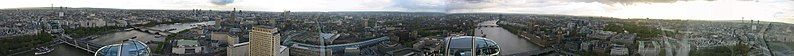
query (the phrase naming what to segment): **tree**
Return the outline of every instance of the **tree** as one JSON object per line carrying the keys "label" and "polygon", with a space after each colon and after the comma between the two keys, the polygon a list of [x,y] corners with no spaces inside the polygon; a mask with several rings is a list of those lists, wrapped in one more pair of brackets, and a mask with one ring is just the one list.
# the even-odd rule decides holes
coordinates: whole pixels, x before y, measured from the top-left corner
{"label": "tree", "polygon": [[735,47],[738,52],[737,54],[743,54],[741,55],[745,54],[749,54],[748,53],[751,49],[752,48],[748,45],[743,43],[739,43],[735,45]]}

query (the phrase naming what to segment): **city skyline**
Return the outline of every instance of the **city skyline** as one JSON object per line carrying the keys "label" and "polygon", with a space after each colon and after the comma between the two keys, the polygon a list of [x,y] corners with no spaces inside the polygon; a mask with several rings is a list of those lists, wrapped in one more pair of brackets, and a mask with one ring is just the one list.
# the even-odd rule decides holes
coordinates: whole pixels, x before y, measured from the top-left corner
{"label": "city skyline", "polygon": [[[368,7],[377,5],[356,6],[334,8],[330,7],[319,7],[315,9],[262,11],[267,8],[254,9],[241,7],[235,7],[250,0],[220,0],[192,1],[207,5],[235,9],[204,9],[200,11],[193,9],[183,9],[176,4],[168,5],[158,1],[171,1],[183,3],[191,3],[191,1],[160,0],[143,0],[159,2],[143,5],[134,3],[146,3],[146,2],[106,3],[112,5],[90,5],[95,7],[63,6],[68,8],[53,4],[48,7],[33,7],[0,9],[0,34],[0,51],[0,55],[17,56],[88,56],[92,55],[111,56],[126,56],[130,54],[148,56],[272,56],[438,56],[468,55],[543,56],[648,56],[656,55],[663,56],[671,55],[678,56],[785,56],[794,55],[794,46],[790,40],[794,34],[794,24],[775,22],[759,21],[758,17],[786,16],[787,11],[774,11],[788,9],[788,7],[764,6],[763,1],[698,1],[652,0],[633,1],[623,0],[599,0],[595,1],[569,0],[544,1],[538,0],[431,0],[443,2],[432,7],[433,2],[421,3],[410,3],[415,0],[374,0],[366,3],[389,1],[412,4],[395,7],[381,7],[393,9],[363,9],[359,7]],[[306,5],[295,3],[280,2],[284,7],[300,9],[304,6],[345,6],[362,2],[357,0],[324,0]],[[656,16],[660,17],[697,16],[707,17],[697,20],[667,20],[639,18],[627,18],[600,16],[593,15],[612,15],[626,17]],[[332,1],[356,1],[343,5],[327,5]],[[60,3],[81,4],[93,4],[81,2],[93,0],[80,0]],[[682,3],[702,4],[685,6],[660,4],[679,4]],[[742,21],[730,19],[736,16],[742,16]],[[604,9],[604,11],[585,9],[590,7]],[[595,4],[609,4],[606,9]],[[377,3],[382,5],[399,6],[389,3]],[[630,15],[610,14],[608,13],[620,12]],[[107,8],[99,6],[120,7],[127,8]],[[641,6],[630,10],[628,6]],[[767,18],[771,20],[784,21],[776,18]],[[577,3],[589,3],[585,4],[571,5]],[[731,4],[723,6],[714,4]],[[717,17],[725,19],[708,19]],[[146,5],[161,5],[162,7]]]}
{"label": "city skyline", "polygon": [[387,11],[410,12],[430,12],[453,13],[507,13],[530,14],[553,14],[583,16],[602,16],[622,18],[644,18],[667,19],[715,20],[756,20],[776,22],[794,23],[794,0],[309,0],[210,0],[137,0],[133,1],[129,0],[27,0],[23,1],[18,1],[0,2],[0,8],[50,7],[48,6],[58,7],[62,6],[67,7],[87,8],[85,7],[96,8],[142,9],[192,10],[193,9],[218,10],[231,10],[236,7],[238,10],[257,11],[271,11],[275,12],[288,10],[298,12],[324,12],[347,11]]}

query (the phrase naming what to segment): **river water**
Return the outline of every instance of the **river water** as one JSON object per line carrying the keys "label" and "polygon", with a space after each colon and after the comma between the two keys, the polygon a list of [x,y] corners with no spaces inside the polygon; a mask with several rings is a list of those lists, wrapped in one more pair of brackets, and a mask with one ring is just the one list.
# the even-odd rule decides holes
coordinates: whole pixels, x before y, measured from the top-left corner
{"label": "river water", "polygon": [[[102,45],[108,45],[117,43],[121,43],[121,41],[132,38],[133,37],[138,37],[134,39],[140,41],[144,42],[148,42],[154,40],[164,40],[164,38],[159,38],[155,37],[156,35],[144,32],[132,30],[128,31],[117,32],[103,35],[101,35],[97,38],[89,41]],[[209,25],[214,24],[214,21],[207,21],[209,22],[204,22],[188,23],[168,24],[159,25],[152,27],[145,27],[148,28],[158,30],[177,29],[169,32],[174,33],[175,33],[179,31],[188,29],[196,27],[198,27],[193,25]]]}
{"label": "river water", "polygon": [[[500,53],[503,55],[515,54],[532,51],[541,49],[540,47],[532,43],[526,39],[524,38],[519,37],[501,27],[478,27],[476,31],[475,32],[475,36],[482,36],[484,33],[485,37],[485,38],[490,39],[497,43],[497,44],[501,50]],[[481,23],[477,24],[480,26],[499,26],[495,23],[499,21],[495,20],[491,20],[493,21],[485,21]]]}
{"label": "river water", "polygon": [[[89,41],[95,43],[102,45],[108,45],[112,44],[121,43],[122,40],[129,39],[133,37],[138,37],[134,39],[139,41],[146,42],[154,40],[160,40],[165,38],[155,38],[156,35],[143,32],[139,31],[132,30],[130,31],[125,31],[117,32],[101,35],[97,38]],[[61,44],[50,48],[52,48],[56,49],[51,52],[43,55],[41,56],[93,56],[93,53],[88,52],[72,46],[65,44]],[[190,29],[198,26],[193,26],[195,25],[212,25],[216,22],[212,21],[208,21],[204,22],[185,23],[169,24],[163,24],[152,27],[145,27],[158,30],[177,29],[173,31],[169,31],[169,32],[175,33],[179,31],[184,30]],[[18,56],[33,56],[34,52],[26,52],[28,53],[19,54]]]}

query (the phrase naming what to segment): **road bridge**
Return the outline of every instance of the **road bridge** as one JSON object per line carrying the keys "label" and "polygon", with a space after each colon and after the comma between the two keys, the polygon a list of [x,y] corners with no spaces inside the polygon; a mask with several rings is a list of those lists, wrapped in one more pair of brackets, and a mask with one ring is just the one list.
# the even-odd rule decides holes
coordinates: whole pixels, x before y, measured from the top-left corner
{"label": "road bridge", "polygon": [[174,33],[162,30],[153,29],[149,28],[139,27],[134,27],[130,30],[135,30],[148,33],[153,34],[166,36],[171,34],[175,34]]}
{"label": "road bridge", "polygon": [[56,39],[61,42],[65,43],[69,45],[91,53],[95,53],[96,51],[97,50],[103,46],[99,44],[98,44],[83,40],[73,38],[70,36],[66,34],[58,34],[57,36],[56,34]]}

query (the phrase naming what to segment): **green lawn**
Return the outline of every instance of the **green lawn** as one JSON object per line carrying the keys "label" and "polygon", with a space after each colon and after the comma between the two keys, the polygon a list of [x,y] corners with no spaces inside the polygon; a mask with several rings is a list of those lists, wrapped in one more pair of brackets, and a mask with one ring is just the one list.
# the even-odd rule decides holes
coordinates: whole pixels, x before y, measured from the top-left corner
{"label": "green lawn", "polygon": [[655,27],[644,26],[632,23],[622,22],[610,22],[612,23],[608,23],[608,25],[603,29],[606,31],[621,32],[626,31],[630,33],[636,33],[638,37],[641,37],[638,39],[649,39],[652,37],[662,37],[660,36],[664,33],[669,34],[675,34],[674,32],[666,31],[659,29],[653,28]]}

